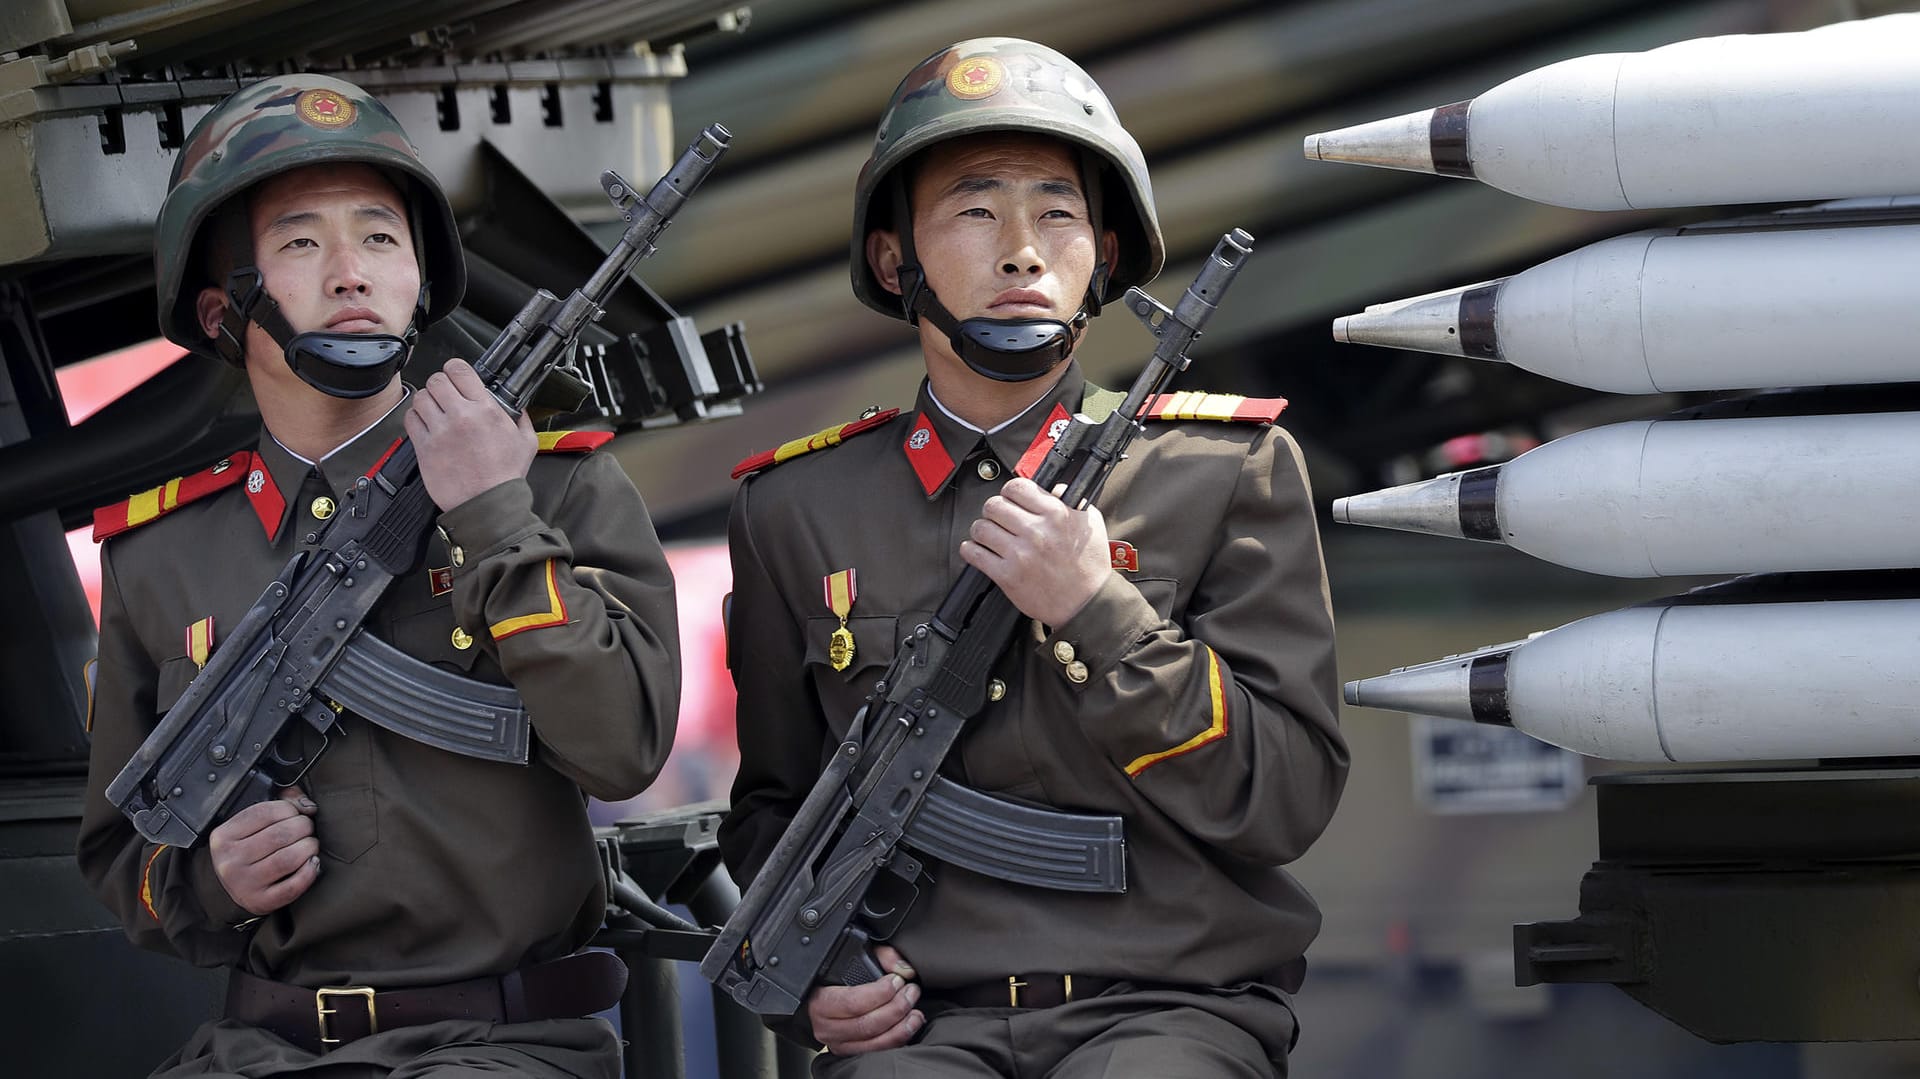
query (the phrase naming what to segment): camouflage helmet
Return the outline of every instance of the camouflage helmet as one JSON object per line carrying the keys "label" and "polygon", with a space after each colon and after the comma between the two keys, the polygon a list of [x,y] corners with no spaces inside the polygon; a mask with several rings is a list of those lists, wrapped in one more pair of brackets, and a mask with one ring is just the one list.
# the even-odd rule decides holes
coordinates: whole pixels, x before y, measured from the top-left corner
{"label": "camouflage helmet", "polygon": [[376,97],[351,83],[319,74],[299,73],[274,77],[243,87],[199,119],[174,162],[167,195],[156,220],[155,265],[161,330],[166,338],[194,352],[217,354],[196,316],[196,298],[202,286],[219,284],[203,261],[203,231],[228,199],[279,173],[315,164],[358,163],[374,166],[393,181],[406,200],[423,283],[431,285],[425,321],[431,323],[451,313],[465,292],[465,265],[452,209],[442,189],[395,117]]}
{"label": "camouflage helmet", "polygon": [[1107,301],[1156,276],[1164,263],[1164,248],[1144,157],[1135,139],[1123,128],[1105,94],[1075,62],[1051,48],[1019,38],[989,37],[965,40],[932,55],[914,67],[895,89],[878,126],[873,152],[861,169],[856,188],[851,267],[854,292],[865,305],[895,318],[904,317],[900,297],[882,288],[867,263],[864,244],[868,232],[890,216],[888,177],[915,154],[936,143],[979,132],[1029,132],[1064,139],[1087,150],[1109,166],[1104,191],[1118,187],[1126,193],[1129,213],[1122,213],[1117,199],[1106,198],[1108,226],[1118,233],[1120,255],[1101,298]]}

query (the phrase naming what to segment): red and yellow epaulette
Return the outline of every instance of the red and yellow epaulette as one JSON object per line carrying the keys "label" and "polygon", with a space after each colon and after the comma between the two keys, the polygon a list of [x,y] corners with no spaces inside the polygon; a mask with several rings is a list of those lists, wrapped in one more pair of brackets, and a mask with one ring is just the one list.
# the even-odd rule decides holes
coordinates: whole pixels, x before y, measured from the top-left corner
{"label": "red and yellow epaulette", "polygon": [[613,433],[600,431],[544,431],[538,433],[538,453],[584,453],[593,451],[616,437]]}
{"label": "red and yellow epaulette", "polygon": [[182,506],[241,482],[249,472],[252,456],[249,450],[224,458],[203,471],[170,480],[158,487],[136,494],[124,501],[97,509],[94,516],[93,541],[97,543],[156,519]]}
{"label": "red and yellow epaulette", "polygon": [[1198,391],[1182,391],[1169,394],[1156,395],[1148,400],[1139,418],[1157,420],[1208,420],[1226,422],[1242,422],[1273,423],[1288,405],[1285,398],[1250,398],[1233,394],[1217,394]]}
{"label": "red and yellow epaulette", "polygon": [[848,438],[881,426],[899,414],[898,408],[884,410],[851,422],[830,427],[804,438],[789,441],[776,448],[749,456],[736,465],[731,472],[732,478],[739,479],[753,473],[802,455],[836,445]]}

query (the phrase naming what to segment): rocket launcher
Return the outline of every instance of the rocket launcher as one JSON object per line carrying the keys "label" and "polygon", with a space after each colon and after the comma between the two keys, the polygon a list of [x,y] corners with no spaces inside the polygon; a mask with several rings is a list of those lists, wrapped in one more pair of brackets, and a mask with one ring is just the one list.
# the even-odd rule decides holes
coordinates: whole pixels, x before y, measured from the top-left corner
{"label": "rocket launcher", "polygon": [[[475,758],[526,764],[530,737],[526,709],[512,688],[464,678],[407,656],[363,630],[364,620],[393,580],[417,566],[438,512],[424,486],[411,440],[403,440],[375,472],[358,480],[312,549],[296,555],[254,603],[235,630],[106,789],[107,796],[151,842],[189,848],[219,821],[297,781],[320,755],[345,709],[421,743]],[[684,201],[711,171],[732,136],[718,124],[709,126],[643,198],[613,172],[602,173],[601,183],[629,226],[587,283],[562,302],[545,290],[537,292],[472,366],[504,410],[516,417],[639,260],[647,256]]]}
{"label": "rocket launcher", "polygon": [[[783,1016],[797,1011],[815,984],[863,984],[883,976],[868,947],[889,937],[905,918],[922,884],[925,857],[1015,883],[1069,891],[1116,894],[1125,890],[1125,825],[1117,816],[1071,814],[1005,801],[939,777],[940,766],[971,719],[987,707],[991,666],[1010,646],[1022,615],[980,571],[970,567],[957,578],[932,619],[912,630],[701,964],[701,973],[752,1013]],[[1190,362],[1186,354],[1250,252],[1251,236],[1237,229],[1222,238],[1175,308],[1169,310],[1135,287],[1122,300],[1159,342],[1122,404],[1102,420],[1076,414],[1033,478],[1045,491],[1064,485],[1063,501],[1079,509],[1093,501],[1139,429],[1138,414]]]}

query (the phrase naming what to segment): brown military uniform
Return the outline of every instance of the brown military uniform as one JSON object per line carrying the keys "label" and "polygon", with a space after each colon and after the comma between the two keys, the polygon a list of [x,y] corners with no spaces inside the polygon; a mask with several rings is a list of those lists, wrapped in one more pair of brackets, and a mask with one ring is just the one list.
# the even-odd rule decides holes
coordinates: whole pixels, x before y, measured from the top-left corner
{"label": "brown military uniform", "polygon": [[[1026,888],[939,864],[895,941],[917,970],[931,1023],[919,1046],[832,1063],[833,1068],[934,1068],[945,1056],[927,1050],[981,1012],[940,1006],[1033,972],[1122,981],[1100,998],[1050,1010],[1088,1041],[1150,1014],[1190,1007],[1252,1034],[1266,1058],[1283,1067],[1293,1025],[1280,986],[1291,989],[1320,914],[1282,865],[1301,854],[1326,826],[1345,779],[1347,754],[1337,726],[1332,626],[1315,524],[1298,450],[1282,430],[1262,423],[1150,422],[1098,499],[1115,549],[1116,572],[1068,625],[1028,628],[993,670],[1008,692],[976,718],[948,761],[947,773],[972,787],[1067,810],[1121,814],[1126,820],[1129,862],[1125,895],[1090,895]],[[922,389],[918,410],[752,476],[737,493],[730,526],[734,584],[729,656],[738,688],[741,766],[720,846],[737,878],[752,878],[905,633],[929,618],[962,564],[957,548],[986,501],[1070,410],[1110,411],[1119,396],[1090,388],[1074,365],[1049,395],[1004,429],[984,437],[947,417]],[[827,605],[822,579],[849,568],[858,587],[846,620],[857,650],[844,672],[829,664],[829,639],[841,620]],[[1141,982],[1161,993],[1143,1012]]]}
{"label": "brown military uniform", "polygon": [[[678,651],[672,580],[642,501],[610,455],[541,452],[525,480],[503,484],[442,515],[422,568],[392,584],[368,622],[371,631],[413,656],[481,679],[512,682],[527,704],[536,738],[529,766],[485,762],[437,750],[347,715],[339,737],[304,779],[322,852],[321,875],[308,893],[250,927],[214,875],[205,842],[186,850],[148,845],[104,798],[104,788],[197,672],[190,630],[210,617],[214,649],[293,554],[309,547],[323,514],[403,436],[404,404],[312,469],[263,433],[258,449],[227,460],[241,479],[114,538],[103,548],[102,619],[89,791],[78,853],[83,874],[137,943],[207,966],[228,965],[294,986],[424,987],[503,973],[579,950],[599,926],[606,901],[582,793],[622,800],[648,786],[672,743],[678,688]],[[612,1031],[594,1020],[558,1020],[517,1026],[444,1028],[442,1040],[487,1041],[496,1036],[555,1048],[535,1053],[561,1074],[618,1068]],[[317,1062],[265,1034],[224,1024],[207,1027],[183,1053],[179,1075],[224,1072],[272,1061],[275,1075]],[[349,1047],[352,1058],[394,1067],[433,1039],[433,1026],[367,1038]],[[226,479],[211,471],[156,495],[162,512],[185,490]],[[523,1052],[506,1057],[538,1074]]]}

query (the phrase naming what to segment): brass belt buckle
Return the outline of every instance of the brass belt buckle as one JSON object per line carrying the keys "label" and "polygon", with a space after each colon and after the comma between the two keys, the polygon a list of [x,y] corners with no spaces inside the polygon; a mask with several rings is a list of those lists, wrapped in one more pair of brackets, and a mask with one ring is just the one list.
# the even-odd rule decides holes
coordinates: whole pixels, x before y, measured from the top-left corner
{"label": "brass belt buckle", "polygon": [[341,1044],[342,1039],[331,1037],[329,1029],[329,1017],[335,1015],[339,1009],[327,1006],[330,997],[355,997],[363,999],[367,1014],[369,1035],[378,1033],[375,997],[375,989],[363,986],[323,987],[315,990],[315,999],[319,1040],[324,1048]]}
{"label": "brass belt buckle", "polygon": [[1020,1008],[1019,989],[1026,987],[1027,983],[1019,980],[1017,975],[1012,975],[1007,978],[1009,993],[1009,1007]]}

